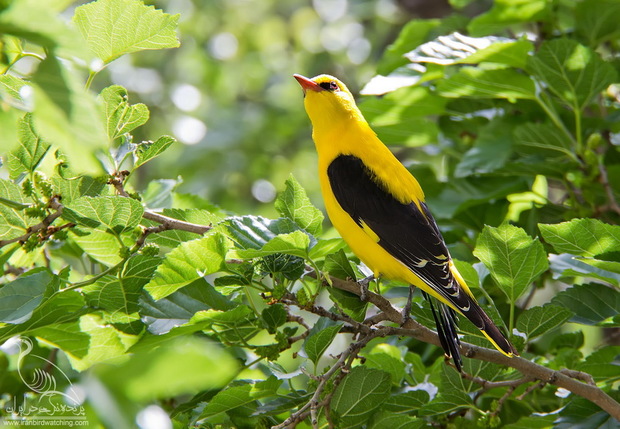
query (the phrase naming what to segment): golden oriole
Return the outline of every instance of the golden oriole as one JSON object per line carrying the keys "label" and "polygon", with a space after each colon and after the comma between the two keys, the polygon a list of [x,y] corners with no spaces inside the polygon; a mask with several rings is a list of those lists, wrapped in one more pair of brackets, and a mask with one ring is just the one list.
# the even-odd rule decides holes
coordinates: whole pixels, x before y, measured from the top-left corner
{"label": "golden oriole", "polygon": [[461,367],[455,311],[467,317],[491,342],[497,349],[508,356],[517,355],[517,351],[479,305],[455,266],[435,221],[424,201],[424,194],[418,182],[381,141],[370,127],[357,107],[353,96],[344,84],[332,76],[322,75],[309,79],[300,75],[294,75],[304,91],[304,105],[313,127],[312,135],[318,154],[318,166],[321,188],[327,213],[332,223],[353,251],[373,272],[375,276],[404,281],[440,301],[437,311],[429,298],[441,343],[446,355],[453,359],[459,371]]}

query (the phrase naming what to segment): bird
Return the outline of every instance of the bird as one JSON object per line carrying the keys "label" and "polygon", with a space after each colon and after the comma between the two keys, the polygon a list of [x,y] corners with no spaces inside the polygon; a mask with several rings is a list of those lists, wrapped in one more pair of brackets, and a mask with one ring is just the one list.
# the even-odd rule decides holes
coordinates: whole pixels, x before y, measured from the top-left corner
{"label": "bird", "polygon": [[[312,135],[318,155],[318,168],[321,190],[326,211],[331,222],[355,255],[373,272],[374,277],[403,281],[410,285],[409,308],[413,287],[418,287],[429,300],[441,345],[447,359],[452,359],[458,372],[462,371],[462,359],[460,353],[460,342],[457,331],[457,313],[469,319],[498,350],[508,357],[517,356],[518,352],[507,338],[478,304],[473,294],[454,264],[441,233],[425,201],[424,193],[419,183],[374,132],[357,106],[354,97],[344,83],[332,76],[324,74],[310,78],[293,74],[303,91],[305,109],[312,125]],[[439,301],[436,309],[432,299]]]}

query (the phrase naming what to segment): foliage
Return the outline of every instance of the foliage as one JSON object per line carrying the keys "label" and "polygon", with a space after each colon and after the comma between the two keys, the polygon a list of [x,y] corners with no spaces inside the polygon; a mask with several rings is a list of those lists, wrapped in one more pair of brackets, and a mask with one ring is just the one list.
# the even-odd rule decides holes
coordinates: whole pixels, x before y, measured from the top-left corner
{"label": "foliage", "polygon": [[[420,325],[433,326],[427,302],[414,295],[412,318],[401,329],[402,315],[390,304],[403,305],[407,289],[387,280],[372,286],[366,303],[359,300],[356,280],[364,273],[342,241],[323,229],[323,217],[294,176],[289,177],[274,204],[272,217],[233,214],[200,197],[176,192],[176,181],[156,178],[140,191],[136,181],[148,165],[169,155],[178,143],[170,135],[139,142],[135,137],[150,118],[150,109],[119,84],[92,90],[107,68],[138,51],[178,47],[176,31],[179,18],[136,0],[97,0],[76,8],[70,25],[58,15],[70,2],[21,0],[0,5],[1,49],[0,114],[6,150],[0,183],[0,353],[3,418],[73,417],[84,418],[94,427],[148,427],[153,418],[178,427],[388,427],[419,428],[429,424],[460,427],[611,427],[618,416],[618,348],[600,333],[620,327],[620,196],[616,184],[620,183],[618,55],[620,40],[614,17],[620,6],[612,0],[585,0],[580,3],[496,0],[490,10],[471,18],[464,12],[470,1],[451,1],[455,13],[443,19],[411,20],[383,55],[376,75],[362,92],[384,96],[366,98],[360,105],[376,131],[402,157],[420,160],[407,166],[419,178],[459,268],[484,308],[500,324],[503,319],[523,358],[510,359],[483,348],[491,346],[466,319],[460,323],[470,357],[465,357],[463,375],[444,363],[435,335]],[[17,65],[26,58],[37,65],[25,73]]]}

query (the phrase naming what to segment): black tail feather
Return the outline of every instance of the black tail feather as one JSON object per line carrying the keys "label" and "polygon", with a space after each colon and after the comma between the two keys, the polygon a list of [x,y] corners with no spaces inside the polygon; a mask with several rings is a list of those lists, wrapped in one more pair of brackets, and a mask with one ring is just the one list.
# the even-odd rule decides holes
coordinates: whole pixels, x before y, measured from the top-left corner
{"label": "black tail feather", "polygon": [[453,309],[443,303],[439,303],[439,307],[437,311],[433,303],[433,299],[423,292],[424,297],[428,300],[435,321],[440,342],[447,357],[452,358],[455,365],[458,371],[461,372],[462,366],[462,361],[460,353],[460,341],[456,331],[457,321],[456,314]]}

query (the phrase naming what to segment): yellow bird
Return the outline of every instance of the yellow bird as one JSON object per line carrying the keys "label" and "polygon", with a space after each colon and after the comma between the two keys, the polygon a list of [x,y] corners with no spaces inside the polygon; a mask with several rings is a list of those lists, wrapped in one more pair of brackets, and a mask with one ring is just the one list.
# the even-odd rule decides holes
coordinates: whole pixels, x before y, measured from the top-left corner
{"label": "yellow bird", "polygon": [[348,88],[336,78],[328,75],[320,75],[310,79],[300,75],[293,75],[304,91],[304,105],[313,127],[313,137],[318,155],[318,168],[322,193],[327,213],[332,223],[353,251],[373,272],[375,276],[407,282],[440,301],[438,312],[430,301],[440,340],[446,355],[454,360],[456,366],[460,371],[461,365],[455,311],[467,317],[499,351],[508,356],[518,355],[517,351],[479,305],[454,264],[435,221],[424,201],[424,194],[418,182],[381,141],[364,118]]}

